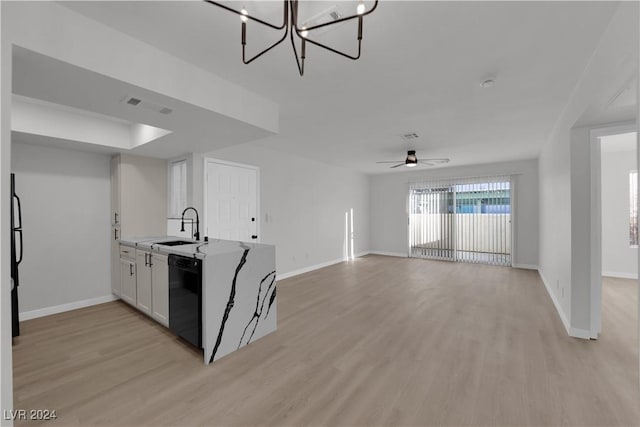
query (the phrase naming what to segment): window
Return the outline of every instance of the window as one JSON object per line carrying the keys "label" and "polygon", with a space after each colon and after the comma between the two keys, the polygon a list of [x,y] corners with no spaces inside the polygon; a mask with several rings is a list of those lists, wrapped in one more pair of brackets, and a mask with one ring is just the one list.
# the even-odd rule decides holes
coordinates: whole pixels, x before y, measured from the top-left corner
{"label": "window", "polygon": [[638,246],[638,199],[637,195],[638,187],[638,176],[637,171],[631,171],[629,174],[629,189],[630,211],[630,226],[629,230],[630,246]]}
{"label": "window", "polygon": [[180,160],[169,163],[169,179],[168,200],[169,198],[168,215],[171,218],[179,218],[184,210],[187,206],[187,160]]}

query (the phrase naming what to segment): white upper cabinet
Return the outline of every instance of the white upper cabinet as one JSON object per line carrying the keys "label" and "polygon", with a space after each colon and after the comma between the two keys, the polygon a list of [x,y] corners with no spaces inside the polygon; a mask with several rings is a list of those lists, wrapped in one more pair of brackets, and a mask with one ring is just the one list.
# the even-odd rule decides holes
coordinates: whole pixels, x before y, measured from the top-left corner
{"label": "white upper cabinet", "polygon": [[111,222],[112,226],[118,226],[121,208],[120,197],[120,175],[121,177],[120,168],[120,156],[113,156],[111,159]]}
{"label": "white upper cabinet", "polygon": [[157,236],[166,234],[167,208],[167,161],[160,159],[133,156],[126,154],[119,154],[112,157],[112,205],[111,220],[113,224],[120,226],[120,233],[123,237],[146,236]]}

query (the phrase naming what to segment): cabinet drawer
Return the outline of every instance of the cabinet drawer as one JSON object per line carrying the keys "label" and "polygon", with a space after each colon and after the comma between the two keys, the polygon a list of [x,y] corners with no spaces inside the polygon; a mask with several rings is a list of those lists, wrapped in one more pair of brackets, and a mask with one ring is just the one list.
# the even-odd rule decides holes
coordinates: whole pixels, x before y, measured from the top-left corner
{"label": "cabinet drawer", "polygon": [[135,260],[135,254],[136,250],[134,248],[127,246],[121,245],[120,248],[120,258]]}

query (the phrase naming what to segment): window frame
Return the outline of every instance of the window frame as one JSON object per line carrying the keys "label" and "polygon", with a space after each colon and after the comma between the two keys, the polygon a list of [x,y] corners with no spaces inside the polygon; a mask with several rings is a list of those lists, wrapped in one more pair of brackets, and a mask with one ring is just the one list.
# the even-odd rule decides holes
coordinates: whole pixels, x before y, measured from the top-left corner
{"label": "window frame", "polygon": [[[183,211],[188,205],[188,158],[180,158],[178,159],[170,160],[167,165],[168,171],[167,179],[168,183],[167,192],[167,214],[168,218],[180,218]],[[180,175],[181,174],[179,185],[181,187],[177,190],[181,193],[176,196],[176,191],[174,176],[176,167],[181,167]],[[178,201],[176,202],[176,197]]]}

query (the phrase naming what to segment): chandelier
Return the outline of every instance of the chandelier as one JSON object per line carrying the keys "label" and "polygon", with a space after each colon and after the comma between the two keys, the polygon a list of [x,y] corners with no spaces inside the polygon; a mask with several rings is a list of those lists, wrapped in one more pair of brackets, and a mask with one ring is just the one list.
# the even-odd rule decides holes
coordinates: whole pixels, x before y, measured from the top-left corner
{"label": "chandelier", "polygon": [[[289,34],[300,77],[304,75],[304,69],[306,54],[306,44],[309,43],[355,61],[360,58],[361,50],[363,22],[363,17],[373,12],[377,6],[379,0],[375,0],[371,9],[367,10],[363,0],[358,3],[354,14],[346,16],[333,16],[334,20],[311,25],[300,25],[298,21],[298,8],[299,0],[283,0],[283,20],[281,25],[276,25],[250,15],[244,7],[240,10],[236,10],[216,1],[203,0],[208,3],[219,7],[240,16],[241,22],[241,33],[242,59],[244,64],[249,64],[284,41]],[[356,19],[358,20],[357,42],[358,46],[356,55],[349,54],[321,43],[311,38],[314,30],[331,26]],[[274,43],[250,58],[246,57],[245,49],[247,42],[247,24],[249,20],[278,31],[284,30],[282,37]],[[297,36],[301,43],[299,55],[294,36]]]}

